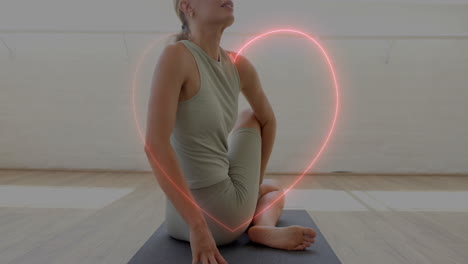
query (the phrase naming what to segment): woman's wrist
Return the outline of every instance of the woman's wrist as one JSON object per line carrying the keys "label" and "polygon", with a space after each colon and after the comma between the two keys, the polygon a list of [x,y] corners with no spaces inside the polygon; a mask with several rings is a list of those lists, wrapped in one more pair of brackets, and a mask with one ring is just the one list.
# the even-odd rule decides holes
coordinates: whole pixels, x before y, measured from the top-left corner
{"label": "woman's wrist", "polygon": [[192,222],[189,226],[190,231],[200,231],[204,230],[209,227],[208,226],[204,218],[202,216],[201,218],[197,220]]}

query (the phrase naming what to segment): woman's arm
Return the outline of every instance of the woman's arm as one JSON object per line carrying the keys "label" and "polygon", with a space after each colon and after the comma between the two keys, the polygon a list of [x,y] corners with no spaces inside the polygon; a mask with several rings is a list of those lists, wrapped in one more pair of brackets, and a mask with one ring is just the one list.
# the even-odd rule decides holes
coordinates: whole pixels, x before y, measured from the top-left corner
{"label": "woman's arm", "polygon": [[[191,229],[205,228],[206,222],[199,207],[187,199],[194,200],[187,183],[180,168],[176,155],[170,143],[170,136],[174,127],[178,102],[181,89],[186,80],[187,72],[184,61],[182,44],[170,44],[163,51],[158,60],[153,76],[151,87],[151,92],[148,104],[148,108],[145,149],[148,158],[156,178],[162,189]],[[179,191],[173,184],[179,187]],[[180,192],[181,190],[185,195]]]}
{"label": "woman's arm", "polygon": [[265,171],[271,154],[273,149],[276,135],[276,118],[271,105],[262,87],[259,76],[254,66],[246,57],[239,55],[236,66],[240,75],[241,83],[241,91],[244,96],[250,105],[255,115],[261,126],[262,145],[261,158],[261,165],[260,184],[262,183]]}

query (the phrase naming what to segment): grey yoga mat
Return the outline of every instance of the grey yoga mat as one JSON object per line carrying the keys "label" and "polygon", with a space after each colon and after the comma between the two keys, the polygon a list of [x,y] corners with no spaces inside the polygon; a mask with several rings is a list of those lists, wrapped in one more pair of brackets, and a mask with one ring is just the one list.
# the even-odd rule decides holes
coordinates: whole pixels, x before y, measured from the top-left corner
{"label": "grey yoga mat", "polygon": [[[342,264],[316,225],[305,210],[292,210],[284,209],[276,225],[280,227],[294,225],[299,225],[313,228],[317,233],[314,244],[304,250],[292,251],[276,249],[252,242],[245,232],[235,241],[229,244],[218,246],[219,251],[229,264],[235,264],[240,263],[245,264],[249,263],[262,264],[278,264],[282,263],[293,264],[301,264],[305,263],[310,264]],[[191,264],[192,258],[190,243],[170,237],[167,233],[164,221],[161,225],[130,260],[128,264],[175,264]]]}

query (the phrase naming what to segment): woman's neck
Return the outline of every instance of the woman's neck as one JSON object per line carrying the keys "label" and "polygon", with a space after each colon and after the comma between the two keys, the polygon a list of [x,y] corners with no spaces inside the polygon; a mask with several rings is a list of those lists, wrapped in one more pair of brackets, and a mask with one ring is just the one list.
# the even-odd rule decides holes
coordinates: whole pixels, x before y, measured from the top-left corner
{"label": "woman's neck", "polygon": [[197,30],[197,28],[191,31],[190,37],[191,36],[190,40],[196,44],[201,48],[211,57],[215,60],[219,61],[220,57],[220,45],[221,37],[224,29],[210,29],[205,27],[204,30]]}

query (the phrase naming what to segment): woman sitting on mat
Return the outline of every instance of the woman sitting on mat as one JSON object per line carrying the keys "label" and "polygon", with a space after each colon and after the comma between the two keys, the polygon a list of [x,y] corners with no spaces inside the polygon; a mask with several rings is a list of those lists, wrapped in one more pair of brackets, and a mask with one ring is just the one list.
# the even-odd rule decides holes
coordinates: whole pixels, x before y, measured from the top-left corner
{"label": "woman sitting on mat", "polygon": [[[166,196],[166,221],[168,234],[174,238],[190,242],[194,264],[227,263],[216,247],[235,241],[246,230],[251,241],[275,248],[287,250],[302,250],[314,243],[315,231],[311,228],[296,225],[285,227],[275,227],[284,206],[284,196],[263,212],[233,232],[228,229],[240,226],[282,195],[283,191],[277,181],[262,178],[273,146],[276,130],[276,120],[271,106],[262,88],[255,67],[244,57],[239,55],[235,64],[232,59],[236,54],[219,47],[223,31],[234,23],[233,2],[224,0],[173,0],[176,13],[183,24],[181,33],[177,35],[175,41],[166,46],[159,58],[154,73],[148,110],[145,150],[156,177]],[[238,96],[242,92],[251,107],[238,114]],[[200,207],[223,224],[204,216]],[[198,203],[198,207],[188,200],[180,191]],[[181,190],[176,190],[171,182],[166,177],[170,178]],[[155,164],[153,158],[158,162],[159,166]]]}

